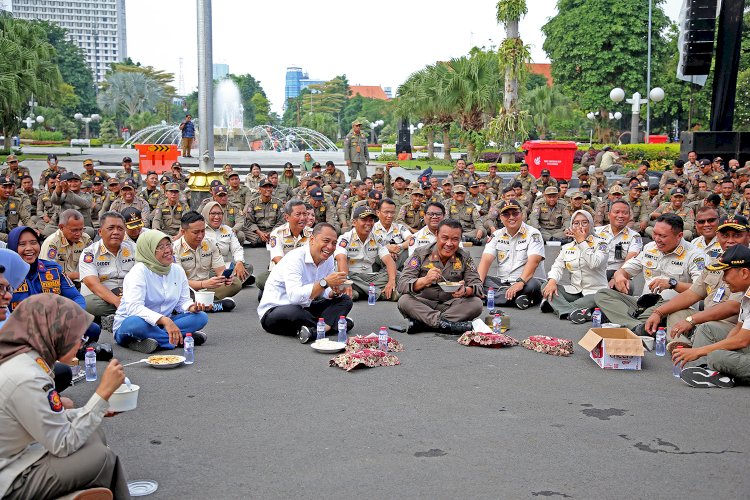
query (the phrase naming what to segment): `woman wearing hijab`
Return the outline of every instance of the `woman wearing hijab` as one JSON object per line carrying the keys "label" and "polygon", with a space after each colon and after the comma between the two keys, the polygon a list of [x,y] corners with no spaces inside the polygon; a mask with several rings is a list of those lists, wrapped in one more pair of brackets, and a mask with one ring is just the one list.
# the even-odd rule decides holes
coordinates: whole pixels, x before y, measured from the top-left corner
{"label": "woman wearing hijab", "polygon": [[291,189],[297,188],[300,184],[299,179],[295,176],[292,163],[286,162],[284,166],[283,174],[279,179],[279,183],[287,184]]}
{"label": "woman wearing hijab", "polygon": [[54,389],[50,366],[57,361],[73,358],[81,344],[82,336],[94,318],[72,301],[55,294],[38,294],[24,300],[7,320],[0,336],[0,496],[4,499],[56,498],[83,489],[89,489],[87,498],[107,498],[105,488],[109,488],[116,499],[130,499],[126,478],[118,456],[108,447],[100,425],[104,416],[110,416],[108,400],[124,381],[124,369],[117,360],[112,360],[102,374],[100,384],[85,406],[78,409],[69,409],[73,402],[64,401]]}
{"label": "woman wearing hijab", "polygon": [[9,306],[11,302],[14,290],[21,286],[29,270],[29,265],[15,252],[4,248],[0,250],[0,327],[1,329],[10,314]]}
{"label": "woman wearing hijab", "polygon": [[230,226],[223,224],[224,210],[218,202],[210,200],[202,210],[201,213],[205,220],[206,226],[205,238],[211,240],[217,244],[223,259],[228,269],[234,264],[234,274],[243,284],[243,286],[249,286],[255,283],[255,278],[252,274],[253,270],[252,264],[245,264],[244,259],[244,250],[236,235]]}
{"label": "woman wearing hijab", "polygon": [[305,153],[303,162],[301,162],[300,167],[300,175],[303,176],[306,172],[310,172],[315,162],[310,153]]}
{"label": "woman wearing hijab", "polygon": [[[572,215],[570,228],[565,233],[574,240],[562,246],[560,251],[548,274],[548,281],[542,292],[544,299],[541,304],[542,312],[555,312],[560,319],[568,319],[571,313],[583,310],[591,311],[595,306],[594,296],[599,289],[607,287],[606,269],[609,255],[607,243],[593,235],[594,225],[592,216],[586,210],[578,210]],[[570,284],[558,285],[567,270],[570,276]]]}
{"label": "woman wearing hijab", "polygon": [[[169,236],[157,230],[150,230],[139,237],[136,248],[136,263],[126,276],[123,283],[123,296],[116,313],[113,327],[115,340],[118,344],[143,353],[151,353],[158,348],[173,349],[182,343],[183,334],[191,332],[196,345],[202,345],[206,340],[206,334],[200,330],[208,323],[208,317],[204,310],[210,308],[194,303],[190,296],[188,281],[181,266],[173,264],[172,242]],[[173,316],[173,310],[179,313]]]}

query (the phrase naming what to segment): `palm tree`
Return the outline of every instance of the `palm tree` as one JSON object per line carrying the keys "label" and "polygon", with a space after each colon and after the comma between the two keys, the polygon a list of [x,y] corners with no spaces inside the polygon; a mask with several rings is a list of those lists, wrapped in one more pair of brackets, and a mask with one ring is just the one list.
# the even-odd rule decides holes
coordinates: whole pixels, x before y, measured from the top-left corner
{"label": "palm tree", "polygon": [[34,23],[12,18],[8,12],[1,12],[0,20],[0,127],[6,140],[6,148],[8,138],[20,129],[20,118],[28,100],[33,98],[41,104],[54,104],[60,95],[62,79],[58,69],[54,62],[56,55],[54,48],[47,42],[47,36],[42,27]]}
{"label": "palm tree", "polygon": [[502,78],[499,71],[498,59],[495,54],[477,49],[472,49],[470,56],[455,58],[443,66],[442,84],[438,88],[438,95],[452,113],[461,128],[463,140],[466,144],[470,160],[474,160],[478,149],[483,148],[486,141],[483,131],[490,117],[496,114],[499,103]]}
{"label": "palm tree", "polygon": [[556,88],[545,85],[541,85],[531,90],[523,96],[522,101],[523,107],[528,111],[530,121],[537,133],[540,139],[545,139],[550,127],[549,127],[551,119],[565,119],[570,117],[569,100],[560,92]]}
{"label": "palm tree", "polygon": [[107,77],[107,85],[105,90],[101,92],[97,98],[98,104],[103,111],[112,115],[124,112],[130,117],[146,111],[154,111],[159,103],[164,100],[164,91],[156,81],[142,73],[132,72],[115,72]]}

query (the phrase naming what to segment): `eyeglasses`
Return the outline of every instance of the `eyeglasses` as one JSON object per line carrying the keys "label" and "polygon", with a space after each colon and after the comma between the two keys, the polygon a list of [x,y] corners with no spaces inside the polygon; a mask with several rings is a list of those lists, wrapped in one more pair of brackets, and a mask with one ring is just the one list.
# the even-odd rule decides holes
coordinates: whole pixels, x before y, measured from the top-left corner
{"label": "eyeglasses", "polygon": [[521,212],[518,210],[506,210],[500,214],[501,216],[510,217],[516,217],[520,216]]}
{"label": "eyeglasses", "polygon": [[430,218],[436,218],[441,217],[445,214],[441,213],[433,212],[427,212],[425,215]]}
{"label": "eyeglasses", "polygon": [[584,226],[588,226],[590,222],[586,221],[577,221],[572,223],[572,226],[577,227]]}
{"label": "eyeglasses", "polygon": [[718,219],[716,218],[710,218],[708,219],[699,219],[695,220],[695,223],[698,224],[711,224],[715,223]]}
{"label": "eyeglasses", "polygon": [[11,294],[11,296],[14,292],[14,288],[9,285],[0,285],[0,295]]}
{"label": "eyeglasses", "polygon": [[209,212],[209,216],[213,217],[222,216],[223,216],[223,212],[215,212],[211,211],[213,212]]}
{"label": "eyeglasses", "polygon": [[172,246],[171,243],[163,243],[158,245],[157,244],[156,250],[159,251],[164,251],[168,249],[172,250]]}

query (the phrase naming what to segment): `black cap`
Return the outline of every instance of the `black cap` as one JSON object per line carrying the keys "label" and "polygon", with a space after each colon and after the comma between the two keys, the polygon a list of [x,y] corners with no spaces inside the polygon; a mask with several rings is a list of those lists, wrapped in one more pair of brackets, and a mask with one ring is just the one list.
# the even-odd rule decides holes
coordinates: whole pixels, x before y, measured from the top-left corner
{"label": "black cap", "polygon": [[750,268],[750,250],[747,246],[738,244],[728,248],[715,264],[710,265],[705,268],[711,271],[722,271],[731,268]]}
{"label": "black cap", "polygon": [[377,219],[376,213],[367,205],[361,205],[355,209],[353,214],[352,219],[362,219],[368,217],[372,217]]}
{"label": "black cap", "polygon": [[310,195],[311,199],[318,201],[322,201],[325,197],[323,192],[321,188],[315,187],[317,188],[313,188],[310,192]]}
{"label": "black cap", "polygon": [[60,180],[65,181],[76,180],[80,180],[80,176],[77,174],[73,172],[66,172],[61,175],[61,176]]}
{"label": "black cap", "polygon": [[50,160],[56,160],[58,159],[56,154],[48,154],[47,158],[48,162]]}
{"label": "black cap", "polygon": [[325,165],[328,166],[335,166],[335,163],[333,161],[329,160],[327,161],[326,161]]}
{"label": "black cap", "polygon": [[160,180],[160,183],[161,185],[172,182],[171,178],[165,175],[163,175]]}
{"label": "black cap", "polygon": [[679,187],[672,190],[671,193],[672,196],[679,195],[684,197],[685,196],[685,192],[681,187],[680,189]]}
{"label": "black cap", "polygon": [[0,176],[0,185],[14,185],[15,183],[10,177],[6,176],[2,176],[1,178]]}
{"label": "black cap", "polygon": [[131,157],[127,156],[125,156],[124,158],[123,156],[122,163],[127,162],[132,162],[132,161]]}
{"label": "black cap", "polygon": [[521,206],[517,200],[513,199],[512,200],[502,201],[499,205],[498,210],[501,214],[505,211],[512,209],[516,209],[521,210]]}
{"label": "black cap", "polygon": [[125,179],[122,183],[122,189],[129,188],[135,190],[136,188],[136,184],[134,180],[129,178]]}
{"label": "black cap", "polygon": [[104,179],[100,176],[94,176],[92,180],[92,184],[102,184],[104,183]]}
{"label": "black cap", "polygon": [[125,224],[127,229],[135,229],[143,226],[142,214],[140,210],[134,207],[127,207],[121,213],[125,220]]}
{"label": "black cap", "polygon": [[741,215],[735,215],[731,217],[722,217],[719,222],[718,230],[727,229],[732,229],[736,231],[743,232],[750,230],[748,226],[748,219]]}
{"label": "black cap", "polygon": [[259,186],[260,187],[269,186],[273,186],[273,183],[267,178],[263,179],[265,180],[260,181]]}
{"label": "black cap", "polygon": [[711,160],[706,159],[702,159],[701,161],[700,159],[700,165],[705,166],[710,165],[712,164]]}
{"label": "black cap", "polygon": [[228,194],[227,187],[222,184],[218,184],[220,185],[217,185],[212,188],[212,193],[215,195],[222,194]]}
{"label": "black cap", "polygon": [[220,185],[224,185],[223,184],[220,180],[214,179],[209,183],[210,188],[213,188]]}
{"label": "black cap", "polygon": [[550,176],[550,171],[547,169],[542,169],[540,175],[543,176]]}
{"label": "black cap", "polygon": [[382,200],[384,194],[380,191],[373,189],[374,190],[370,190],[368,194],[368,198],[378,201]]}
{"label": "black cap", "polygon": [[475,180],[471,180],[468,186],[470,188],[478,188],[479,186],[478,182]]}

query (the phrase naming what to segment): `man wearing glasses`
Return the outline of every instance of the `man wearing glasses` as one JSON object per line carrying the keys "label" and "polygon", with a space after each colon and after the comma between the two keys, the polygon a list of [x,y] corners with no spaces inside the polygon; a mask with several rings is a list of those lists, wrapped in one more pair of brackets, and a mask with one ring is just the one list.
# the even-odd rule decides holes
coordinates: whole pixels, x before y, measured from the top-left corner
{"label": "man wearing glasses", "polygon": [[[524,223],[521,205],[515,199],[500,202],[498,207],[499,215],[504,227],[494,232],[483,253],[478,269],[479,276],[484,285],[485,296],[490,287],[496,289],[495,300],[498,305],[515,304],[521,311],[541,301],[541,280],[534,275],[544,278],[544,271],[540,264],[545,259],[544,243],[540,231]],[[495,258],[497,262],[497,272],[495,276],[488,276],[489,269]]]}
{"label": "man wearing glasses", "polygon": [[722,247],[717,237],[717,233],[719,225],[719,215],[717,209],[707,206],[703,206],[698,209],[695,222],[696,226],[696,231],[701,235],[692,241],[692,243],[707,254],[709,264],[714,264],[723,253]]}

